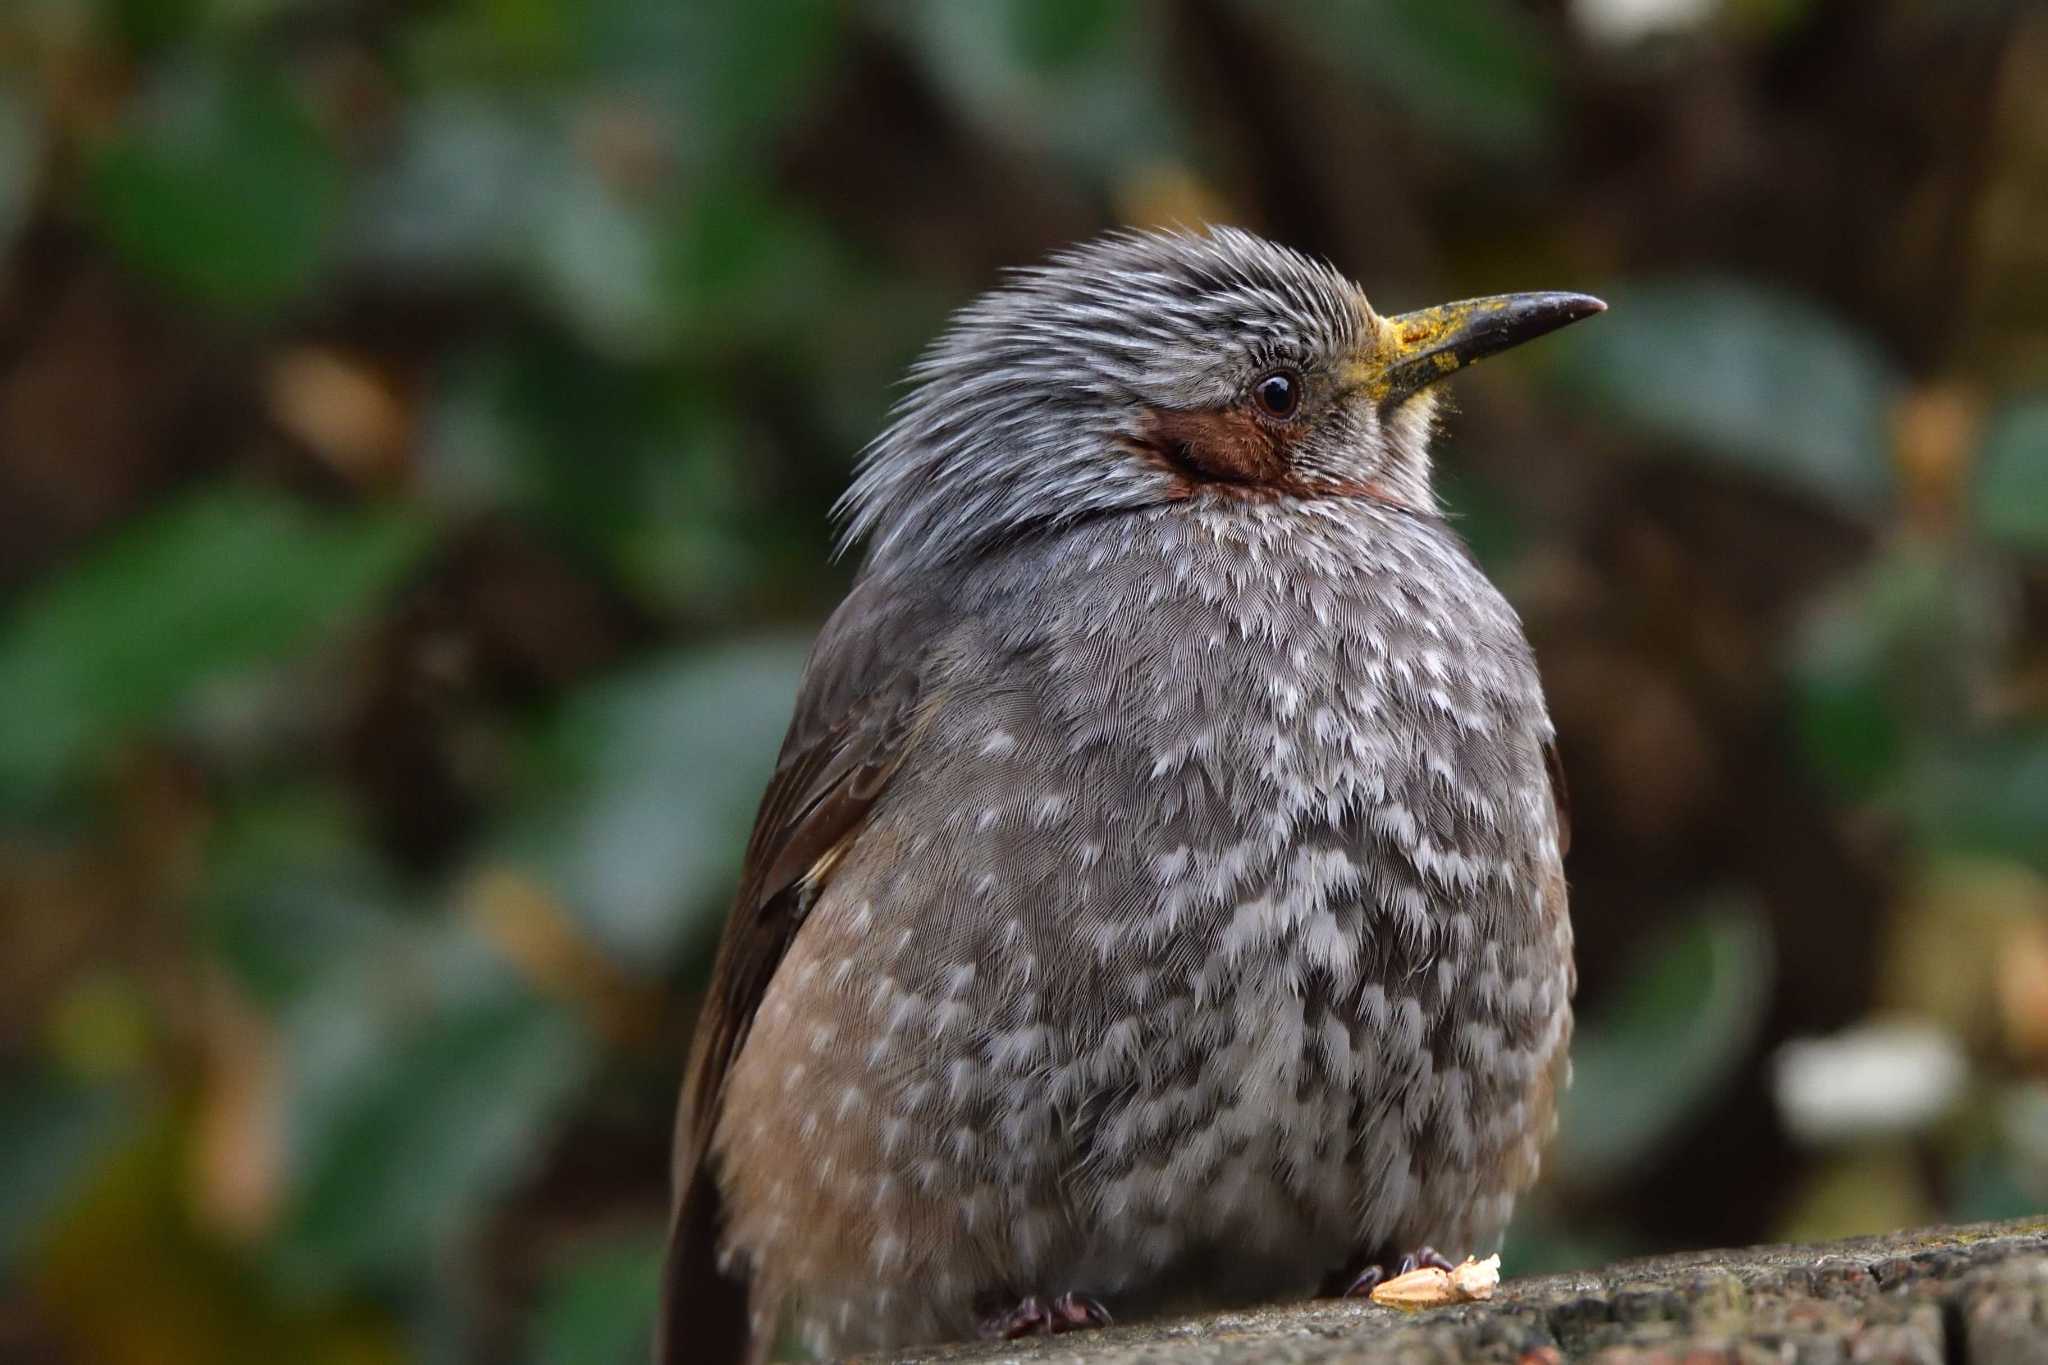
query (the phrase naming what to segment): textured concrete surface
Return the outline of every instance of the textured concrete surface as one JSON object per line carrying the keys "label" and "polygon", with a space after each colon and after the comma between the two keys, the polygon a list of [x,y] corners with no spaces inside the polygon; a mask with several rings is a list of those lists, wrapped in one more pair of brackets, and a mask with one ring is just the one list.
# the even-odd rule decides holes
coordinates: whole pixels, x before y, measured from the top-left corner
{"label": "textured concrete surface", "polygon": [[1315,1301],[1198,1318],[1140,1323],[1046,1340],[936,1348],[896,1357],[900,1365],[1176,1365],[1250,1361],[1328,1365],[1553,1365],[1582,1361],[1613,1365],[2048,1365],[2048,1216],[2008,1223],[1932,1229],[1812,1246],[1781,1246],[1682,1254],[1621,1263],[1596,1271],[1505,1281],[1489,1303],[1405,1313],[1356,1302]]}

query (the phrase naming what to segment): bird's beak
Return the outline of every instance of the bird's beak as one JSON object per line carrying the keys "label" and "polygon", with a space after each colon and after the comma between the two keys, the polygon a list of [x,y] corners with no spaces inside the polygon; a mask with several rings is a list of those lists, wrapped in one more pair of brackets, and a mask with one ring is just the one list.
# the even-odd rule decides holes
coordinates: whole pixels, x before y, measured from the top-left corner
{"label": "bird's beak", "polygon": [[1378,320],[1378,338],[1356,365],[1353,377],[1382,407],[1392,406],[1467,365],[1605,310],[1607,305],[1592,296],[1563,292],[1539,292],[1485,297],[1441,305]]}

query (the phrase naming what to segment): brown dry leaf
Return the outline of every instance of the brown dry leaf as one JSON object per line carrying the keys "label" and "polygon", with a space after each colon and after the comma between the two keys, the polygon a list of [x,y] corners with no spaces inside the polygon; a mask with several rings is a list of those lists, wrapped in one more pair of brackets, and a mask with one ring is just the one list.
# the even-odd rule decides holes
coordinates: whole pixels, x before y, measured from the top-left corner
{"label": "brown dry leaf", "polygon": [[1493,1255],[1480,1262],[1469,1257],[1451,1271],[1422,1267],[1382,1283],[1371,1292],[1371,1301],[1384,1306],[1410,1311],[1487,1299],[1492,1296],[1499,1282],[1499,1256]]}
{"label": "brown dry leaf", "polygon": [[271,367],[267,397],[275,420],[340,474],[358,485],[389,483],[403,473],[412,434],[412,411],[392,384],[365,361],[327,348],[303,347],[281,356]]}
{"label": "brown dry leaf", "polygon": [[2005,1042],[2022,1056],[2029,1055],[2025,1028],[2016,1033],[2012,989],[2023,986],[2017,966],[2007,960],[2025,947],[2025,930],[2048,916],[2048,882],[2020,863],[1976,858],[1944,860],[1928,870],[1887,917],[1877,1000],[1882,1011],[1928,1019],[1977,1049],[1993,1049]]}
{"label": "brown dry leaf", "polygon": [[1894,457],[1908,510],[1917,523],[1936,531],[1950,524],[1969,470],[1983,414],[1982,397],[1960,383],[1920,386],[1899,402],[1893,414]]}
{"label": "brown dry leaf", "polygon": [[2048,1061],[2048,924],[2037,918],[2015,920],[2002,946],[1997,965],[1997,992],[2005,1040],[2011,1051],[2024,1060],[2038,1063]]}
{"label": "brown dry leaf", "polygon": [[548,888],[522,872],[506,867],[486,867],[473,874],[463,888],[458,901],[489,942],[540,990],[577,1008],[601,1034],[615,1041],[646,1039],[660,1013],[659,1001],[648,988],[627,978],[596,945],[586,938],[568,908],[560,903]]}
{"label": "brown dry leaf", "polygon": [[188,1152],[194,1204],[207,1225],[237,1241],[252,1242],[273,1227],[284,1195],[285,1136],[283,1126],[284,1057],[270,1022],[221,972],[209,973],[202,992],[200,1017],[205,1064]]}
{"label": "brown dry leaf", "polygon": [[1374,1288],[1369,1295],[1372,1301],[1383,1306],[1410,1310],[1447,1305],[1458,1301],[1449,1273],[1433,1267],[1422,1267],[1384,1282]]}

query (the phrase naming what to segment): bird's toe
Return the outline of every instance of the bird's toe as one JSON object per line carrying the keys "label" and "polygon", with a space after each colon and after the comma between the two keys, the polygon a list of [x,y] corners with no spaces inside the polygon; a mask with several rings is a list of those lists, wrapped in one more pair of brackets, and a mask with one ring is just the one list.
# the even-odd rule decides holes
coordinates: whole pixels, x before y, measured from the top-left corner
{"label": "bird's toe", "polygon": [[1029,1336],[1050,1335],[1104,1326],[1110,1323],[1111,1315],[1099,1300],[1090,1295],[1070,1291],[1048,1301],[1036,1295],[1025,1296],[1012,1307],[984,1316],[979,1327],[984,1338],[1011,1340]]}

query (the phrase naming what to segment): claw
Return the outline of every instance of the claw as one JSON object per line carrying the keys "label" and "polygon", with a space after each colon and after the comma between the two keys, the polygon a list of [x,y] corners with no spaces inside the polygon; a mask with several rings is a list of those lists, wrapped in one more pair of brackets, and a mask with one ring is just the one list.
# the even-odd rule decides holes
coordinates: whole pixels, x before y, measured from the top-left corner
{"label": "claw", "polygon": [[1050,1331],[1050,1316],[1041,1300],[1034,1296],[1028,1296],[1006,1312],[995,1314],[983,1319],[980,1325],[980,1333],[984,1338],[1009,1340]]}
{"label": "claw", "polygon": [[1383,1267],[1376,1264],[1366,1267],[1343,1293],[1343,1297],[1350,1298],[1356,1297],[1361,1298],[1369,1297],[1372,1291],[1388,1277]]}
{"label": "claw", "polygon": [[1450,1272],[1456,1264],[1430,1246],[1424,1246],[1414,1251],[1403,1255],[1391,1263],[1377,1262],[1367,1264],[1343,1293],[1343,1297],[1369,1297],[1374,1289],[1386,1281],[1425,1267]]}
{"label": "claw", "polygon": [[1107,1326],[1112,1316],[1099,1300],[1091,1296],[1069,1291],[1048,1303],[1036,1296],[1027,1296],[1011,1309],[983,1319],[979,1329],[985,1338],[1012,1340],[1029,1336],[1061,1334],[1070,1331]]}
{"label": "claw", "polygon": [[1420,1268],[1431,1268],[1448,1272],[1456,1268],[1456,1263],[1441,1254],[1431,1247],[1425,1246],[1416,1251],[1405,1255],[1401,1258],[1396,1275],[1409,1273]]}

